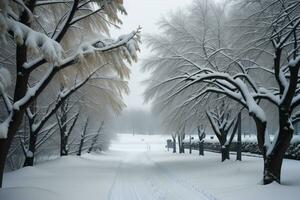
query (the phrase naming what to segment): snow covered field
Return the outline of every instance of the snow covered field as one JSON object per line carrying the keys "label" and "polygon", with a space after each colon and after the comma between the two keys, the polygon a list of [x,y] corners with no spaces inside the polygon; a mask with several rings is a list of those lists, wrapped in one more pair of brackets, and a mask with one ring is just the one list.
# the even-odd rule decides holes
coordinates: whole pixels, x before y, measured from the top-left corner
{"label": "snow covered field", "polygon": [[298,200],[300,195],[300,161],[285,160],[283,167],[283,185],[273,184],[265,186],[260,185],[259,181],[262,173],[262,162],[261,158],[243,157],[243,162],[229,161],[221,163],[219,154],[205,152],[205,157],[199,157],[196,151],[192,154],[173,154],[164,149],[166,136],[142,136],[122,135],[118,141],[114,141],[110,152],[99,154],[82,155],[82,157],[72,156],[61,158],[5,174],[4,183],[4,188],[0,190],[0,200],[41,200],[59,199],[70,200],[107,200],[179,200],[183,199],[190,200],[205,200],[209,199],[228,200],[246,200],[250,199],[275,200]]}

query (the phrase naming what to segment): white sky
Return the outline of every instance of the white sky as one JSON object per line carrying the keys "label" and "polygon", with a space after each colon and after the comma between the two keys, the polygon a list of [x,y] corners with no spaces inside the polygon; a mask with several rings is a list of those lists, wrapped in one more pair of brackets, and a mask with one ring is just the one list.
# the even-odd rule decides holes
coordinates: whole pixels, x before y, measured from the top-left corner
{"label": "white sky", "polygon": [[[156,25],[161,16],[166,16],[171,10],[175,10],[179,8],[183,8],[189,5],[193,0],[124,0],[124,5],[129,15],[122,17],[123,24],[121,30],[112,30],[112,36],[116,37],[121,34],[128,33],[136,29],[140,25],[142,28],[142,34],[149,33],[158,33],[158,28]],[[149,53],[149,49],[146,48],[145,44],[141,44],[141,52],[139,55],[139,62],[134,64],[130,67],[131,69],[131,78],[129,82],[130,92],[129,96],[125,96],[124,99],[128,109],[143,109],[148,110],[150,107],[149,103],[144,105],[143,94],[145,87],[141,82],[147,78],[148,74],[141,72],[141,61],[144,57],[145,59]]]}

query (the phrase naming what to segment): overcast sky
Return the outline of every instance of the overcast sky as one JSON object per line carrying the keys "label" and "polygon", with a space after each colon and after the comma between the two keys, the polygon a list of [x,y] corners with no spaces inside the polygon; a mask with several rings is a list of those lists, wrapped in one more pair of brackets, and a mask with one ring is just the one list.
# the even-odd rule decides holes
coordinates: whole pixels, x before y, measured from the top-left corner
{"label": "overcast sky", "polygon": [[[155,25],[161,17],[167,15],[171,10],[175,10],[179,8],[183,8],[189,5],[193,0],[124,0],[124,5],[129,15],[122,17],[123,24],[121,30],[112,30],[112,36],[115,37],[121,34],[128,33],[136,29],[140,25],[142,28],[142,34],[157,33],[159,28]],[[148,110],[151,106],[148,104],[144,104],[143,95],[144,87],[141,82],[147,78],[148,74],[141,72],[141,60],[146,57],[149,51],[143,43],[141,49],[142,51],[139,55],[139,62],[134,64],[130,67],[132,72],[131,74],[131,78],[129,82],[130,91],[130,95],[125,97],[125,101],[128,109],[143,109]]]}

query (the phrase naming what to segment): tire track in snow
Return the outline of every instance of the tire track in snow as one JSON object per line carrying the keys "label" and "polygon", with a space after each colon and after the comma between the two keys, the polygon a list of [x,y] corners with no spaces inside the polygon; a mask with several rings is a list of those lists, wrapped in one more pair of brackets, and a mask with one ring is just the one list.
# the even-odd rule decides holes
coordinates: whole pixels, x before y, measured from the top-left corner
{"label": "tire track in snow", "polygon": [[169,173],[155,162],[151,159],[147,153],[142,153],[138,154],[129,154],[122,160],[120,164],[112,186],[109,193],[108,199],[111,200],[180,200],[184,199],[195,200],[217,200],[213,196],[206,193],[201,190],[194,188],[195,186],[187,183],[186,181],[175,176]]}
{"label": "tire track in snow", "polygon": [[192,189],[195,193],[201,193],[198,195],[203,197],[200,199],[210,200],[219,200],[211,194],[203,190],[200,186],[196,185],[193,183],[169,171],[163,167],[158,163],[151,159],[149,155],[146,153],[145,153],[148,159],[152,161],[161,172],[161,173],[165,174],[168,178],[172,180],[177,184],[182,187],[182,186],[188,189]]}
{"label": "tire track in snow", "polygon": [[120,170],[122,163],[122,161],[120,161],[118,165],[116,175],[115,174],[114,179],[112,185],[109,190],[108,197],[108,199],[112,199],[112,197],[113,191],[112,191],[116,184],[118,178],[120,174]]}

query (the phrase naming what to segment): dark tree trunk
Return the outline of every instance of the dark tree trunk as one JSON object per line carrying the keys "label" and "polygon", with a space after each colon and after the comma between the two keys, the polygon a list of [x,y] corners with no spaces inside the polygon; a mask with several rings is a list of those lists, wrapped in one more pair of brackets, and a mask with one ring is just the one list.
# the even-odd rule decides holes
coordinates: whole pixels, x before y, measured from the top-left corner
{"label": "dark tree trunk", "polygon": [[181,152],[184,153],[185,153],[185,149],[181,138]]}
{"label": "dark tree trunk", "polygon": [[218,137],[220,144],[221,160],[222,162],[228,159],[228,160],[230,159],[229,154],[230,148],[230,144],[227,144],[227,134],[223,132],[220,133],[222,133],[220,137]]}
{"label": "dark tree trunk", "polygon": [[68,137],[67,135],[63,135],[63,137],[61,134],[61,143],[60,152],[60,156],[67,156],[68,154],[68,147],[67,149],[68,141]]}
{"label": "dark tree trunk", "polygon": [[242,151],[241,147],[242,149],[241,142],[241,111],[238,116],[238,128],[237,143],[236,147],[237,153],[237,155],[236,160],[237,160],[241,161],[242,159]]}
{"label": "dark tree trunk", "polygon": [[[13,109],[12,119],[10,121],[8,128],[7,138],[5,139],[0,139],[0,189],[2,186],[4,169],[6,160],[12,140],[19,128],[23,120],[24,112],[23,108],[19,110]],[[15,89],[14,94],[14,100],[15,102],[21,99],[25,94],[27,90],[28,77],[29,77],[27,73],[23,70],[22,66],[26,61],[27,54],[26,53],[26,47],[27,46],[23,45],[21,46],[17,46],[16,56],[17,58],[17,72]]]}
{"label": "dark tree trunk", "polygon": [[[94,137],[91,144],[90,148],[88,149],[88,153],[89,153],[93,150],[95,145],[96,145],[97,141],[103,127],[104,123],[104,121],[102,121],[100,126],[98,130],[97,129],[97,133]],[[169,151],[169,147],[168,145],[168,149]]]}
{"label": "dark tree trunk", "polygon": [[185,149],[184,146],[183,141],[185,138],[185,133],[182,133],[184,134],[180,136],[181,138],[180,142],[181,140],[181,145],[182,153],[185,153]]}
{"label": "dark tree trunk", "polygon": [[[60,156],[64,156],[68,155],[68,151],[67,147],[68,141],[67,124],[67,117],[68,103],[67,101],[63,101],[60,107],[61,116],[58,121],[59,124],[60,122],[60,135],[61,139],[60,150]],[[60,90],[62,91],[64,90],[64,86],[62,84]]]}
{"label": "dark tree trunk", "polygon": [[28,156],[27,158],[26,156],[23,167],[29,166],[33,166],[34,161],[34,157],[32,157]]}
{"label": "dark tree trunk", "polygon": [[205,142],[201,141],[199,143],[199,155],[203,155],[204,157],[204,143]]}
{"label": "dark tree trunk", "polygon": [[23,119],[24,113],[23,109],[19,111],[11,111],[16,113],[14,115],[13,113],[13,117],[9,124],[8,130],[7,137],[6,139],[0,139],[0,187],[2,187],[2,183],[4,170],[7,154],[8,156],[9,149],[13,138],[21,124]]}
{"label": "dark tree trunk", "polygon": [[[32,118],[28,117],[29,127],[29,140],[28,151],[30,152],[25,152],[25,160],[23,166],[24,167],[29,166],[33,166],[34,162],[34,156],[36,149],[36,143],[38,135],[39,130],[37,130],[33,131],[32,128],[33,123],[34,125],[35,117]],[[36,101],[34,101],[30,106],[29,108],[32,113],[35,113],[36,111]],[[25,149],[24,149],[25,151],[27,150]]]}
{"label": "dark tree trunk", "polygon": [[80,143],[78,151],[77,156],[81,156],[83,144],[84,144],[84,139],[83,137],[80,141]]}
{"label": "dark tree trunk", "polygon": [[[9,149],[13,136],[13,134],[9,133],[7,139],[0,139],[0,186],[2,187],[3,180],[3,176],[5,165],[6,158],[8,153]],[[11,128],[10,131],[12,131]]]}
{"label": "dark tree trunk", "polygon": [[176,153],[176,140],[175,136],[173,137],[172,135],[173,143],[173,153]]}
{"label": "dark tree trunk", "polygon": [[[88,150],[88,153],[91,153],[94,148],[94,146],[97,142],[98,133],[93,139],[91,145]],[[169,148],[169,147],[168,146],[168,148]]]}
{"label": "dark tree trunk", "polygon": [[190,134],[189,139],[189,154],[193,153],[192,152],[192,142],[191,141],[192,139]]}
{"label": "dark tree trunk", "polygon": [[81,156],[82,151],[83,147],[86,134],[88,123],[89,122],[89,118],[87,118],[82,132],[81,137],[81,138],[78,151],[77,156]]}
{"label": "dark tree trunk", "polygon": [[179,153],[182,153],[182,147],[180,139],[180,135],[177,136],[178,141],[178,145]]}
{"label": "dark tree trunk", "polygon": [[229,152],[229,145],[222,145],[221,148],[221,156],[222,162],[228,159],[229,160],[230,159]]}
{"label": "dark tree trunk", "polygon": [[28,148],[30,152],[30,155],[26,154],[26,157],[24,162],[23,167],[29,166],[33,166],[34,162],[34,156],[36,148],[36,146],[37,134],[36,134],[32,132],[30,134],[29,148]]}
{"label": "dark tree trunk", "polygon": [[290,143],[293,134],[293,130],[289,120],[290,116],[288,112],[284,112],[283,110],[279,110],[279,129],[278,138],[275,142],[273,150],[267,155],[267,150],[264,144],[266,139],[264,139],[266,128],[266,122],[263,122],[258,119],[254,117],[255,123],[256,123],[257,133],[258,145],[261,152],[263,156],[264,162],[263,184],[267,184],[271,183],[275,181],[280,183],[281,179],[281,169],[284,155]]}
{"label": "dark tree trunk", "polygon": [[281,171],[284,155],[289,145],[293,135],[293,131],[290,120],[290,114],[287,112],[282,111],[284,110],[280,110],[279,115],[279,129],[278,138],[271,153],[265,156],[264,169],[264,178],[263,180],[264,184],[268,184],[273,182],[274,181],[280,183],[281,179]]}

